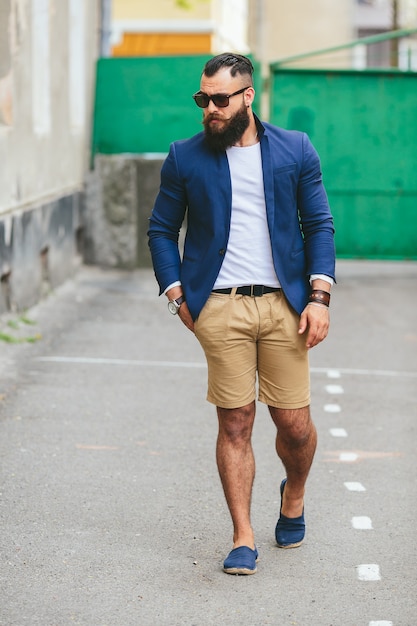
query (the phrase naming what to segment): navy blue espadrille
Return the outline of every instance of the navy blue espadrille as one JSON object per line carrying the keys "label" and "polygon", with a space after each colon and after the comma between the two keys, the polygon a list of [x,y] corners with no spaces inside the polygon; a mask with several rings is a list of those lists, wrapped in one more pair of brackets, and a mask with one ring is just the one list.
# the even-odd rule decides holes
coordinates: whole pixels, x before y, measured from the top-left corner
{"label": "navy blue espadrille", "polygon": [[226,573],[238,575],[249,575],[254,574],[257,570],[256,562],[258,558],[258,552],[255,546],[254,550],[246,546],[241,546],[232,550],[224,561],[223,568]]}
{"label": "navy blue espadrille", "polygon": [[280,515],[275,530],[275,536],[277,544],[281,548],[295,548],[300,546],[303,541],[305,534],[305,529],[304,508],[302,515],[296,518],[289,518],[282,514],[281,510],[282,508],[282,498],[287,479],[284,479],[281,484],[280,488],[281,498],[281,504]]}

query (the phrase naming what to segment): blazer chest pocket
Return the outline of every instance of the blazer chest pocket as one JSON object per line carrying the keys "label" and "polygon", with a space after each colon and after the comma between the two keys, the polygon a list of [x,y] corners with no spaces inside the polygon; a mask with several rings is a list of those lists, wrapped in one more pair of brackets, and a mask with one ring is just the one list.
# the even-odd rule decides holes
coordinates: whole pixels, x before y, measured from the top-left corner
{"label": "blazer chest pocket", "polygon": [[280,176],[284,174],[288,174],[296,171],[297,165],[296,163],[292,163],[276,168],[274,168],[273,173],[274,171],[274,176]]}
{"label": "blazer chest pocket", "polygon": [[283,193],[288,196],[288,195],[292,196],[296,193],[297,181],[298,183],[297,164],[293,163],[274,169],[273,171],[274,181],[274,186],[275,190],[278,194]]}

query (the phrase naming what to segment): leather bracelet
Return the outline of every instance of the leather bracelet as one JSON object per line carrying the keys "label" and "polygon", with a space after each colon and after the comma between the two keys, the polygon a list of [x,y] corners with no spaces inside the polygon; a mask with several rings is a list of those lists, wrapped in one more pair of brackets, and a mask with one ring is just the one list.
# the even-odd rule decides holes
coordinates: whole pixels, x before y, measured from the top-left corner
{"label": "leather bracelet", "polygon": [[330,302],[330,298],[331,296],[329,292],[323,290],[317,289],[313,289],[310,294],[309,301],[309,302],[313,302],[320,303],[328,307],[329,307]]}
{"label": "leather bracelet", "polygon": [[312,304],[314,306],[318,306],[322,309],[327,309],[329,308],[327,304],[325,304],[322,302],[313,302],[310,300],[311,301],[307,302],[308,305]]}

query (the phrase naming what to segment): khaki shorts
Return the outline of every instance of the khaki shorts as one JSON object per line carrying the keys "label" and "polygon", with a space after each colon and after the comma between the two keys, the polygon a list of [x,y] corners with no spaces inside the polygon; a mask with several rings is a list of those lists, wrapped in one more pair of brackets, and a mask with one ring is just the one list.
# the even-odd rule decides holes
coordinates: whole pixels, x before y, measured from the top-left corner
{"label": "khaki shorts", "polygon": [[256,397],[256,377],[258,374],[258,400],[270,406],[291,409],[301,408],[310,404],[310,388],[308,354],[305,344],[305,335],[298,335],[299,316],[288,304],[281,290],[258,297],[236,295],[234,291],[230,294],[211,294],[195,323],[195,333],[205,353],[208,366],[208,401],[222,408],[237,408],[251,403]]}

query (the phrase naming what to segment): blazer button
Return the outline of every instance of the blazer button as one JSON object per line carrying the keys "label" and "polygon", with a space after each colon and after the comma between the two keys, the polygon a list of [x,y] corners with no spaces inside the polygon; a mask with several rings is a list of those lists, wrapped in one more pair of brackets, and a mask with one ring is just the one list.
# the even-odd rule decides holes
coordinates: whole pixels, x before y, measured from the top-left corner
{"label": "blazer button", "polygon": [[225,253],[225,249],[223,248],[219,250],[219,255],[223,256]]}

